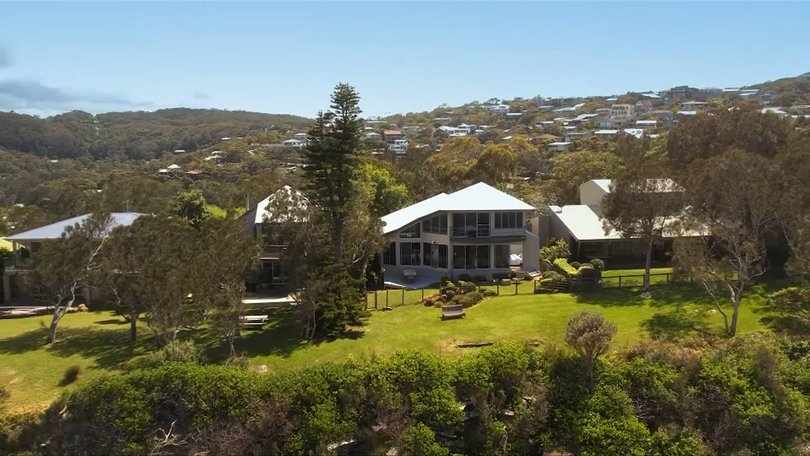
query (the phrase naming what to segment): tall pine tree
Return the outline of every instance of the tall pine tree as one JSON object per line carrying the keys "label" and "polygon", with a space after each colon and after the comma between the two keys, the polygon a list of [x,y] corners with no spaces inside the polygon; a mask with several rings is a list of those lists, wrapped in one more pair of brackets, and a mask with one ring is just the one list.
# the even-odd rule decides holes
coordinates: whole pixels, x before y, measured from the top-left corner
{"label": "tall pine tree", "polygon": [[336,86],[331,98],[331,111],[319,112],[313,125],[309,132],[310,140],[304,152],[306,164],[305,173],[309,183],[305,189],[310,200],[329,216],[334,247],[334,258],[337,263],[343,263],[344,223],[350,210],[350,202],[353,194],[352,181],[356,174],[360,163],[360,151],[363,122],[360,118],[359,95],[350,84],[341,83]]}

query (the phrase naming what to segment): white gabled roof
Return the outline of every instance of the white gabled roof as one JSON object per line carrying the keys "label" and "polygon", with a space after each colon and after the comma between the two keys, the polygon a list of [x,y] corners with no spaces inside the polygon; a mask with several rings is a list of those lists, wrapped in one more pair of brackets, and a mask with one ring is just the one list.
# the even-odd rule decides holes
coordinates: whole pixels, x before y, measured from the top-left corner
{"label": "white gabled roof", "polygon": [[622,237],[614,230],[605,231],[602,220],[590,206],[586,205],[568,205],[563,207],[555,206],[550,206],[550,212],[555,216],[563,223],[574,238],[578,241],[615,239],[619,239]]}
{"label": "white gabled roof", "polygon": [[610,193],[610,185],[612,181],[611,179],[593,179],[587,182],[592,182],[603,190],[608,193]]}
{"label": "white gabled roof", "polygon": [[271,201],[274,205],[277,203],[282,207],[289,207],[293,210],[292,206],[297,205],[297,209],[306,210],[308,203],[308,199],[299,191],[294,189],[288,185],[284,185],[283,187],[258,203],[255,210],[255,214],[252,214],[254,224],[262,224],[266,220],[273,220],[277,222],[284,222],[290,220],[296,222],[300,221],[296,214],[281,214],[275,215],[270,211],[275,207],[271,206]]}
{"label": "white gabled roof", "polygon": [[[88,214],[81,215],[23,232],[8,236],[5,240],[12,241],[36,241],[54,239],[60,239],[68,227],[72,227],[83,222],[92,215]],[[110,214],[111,222],[108,231],[119,226],[129,226],[139,217],[144,214],[132,212],[115,212]]]}
{"label": "white gabled roof", "polygon": [[441,193],[428,199],[386,215],[382,217],[383,227],[383,233],[387,234],[398,230],[420,219],[440,211],[454,212],[471,211],[521,211],[534,210],[534,207],[510,195],[490,186],[482,182],[475,184],[450,194]]}

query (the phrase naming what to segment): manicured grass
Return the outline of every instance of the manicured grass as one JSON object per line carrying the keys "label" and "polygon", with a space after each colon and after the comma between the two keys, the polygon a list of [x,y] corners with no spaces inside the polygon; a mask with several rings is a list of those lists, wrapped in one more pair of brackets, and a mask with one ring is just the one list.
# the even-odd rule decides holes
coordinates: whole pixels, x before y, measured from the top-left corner
{"label": "manicured grass", "polygon": [[[468,310],[465,319],[441,321],[439,309],[416,304],[398,305],[389,311],[373,310],[366,326],[357,329],[343,339],[313,343],[300,341],[294,308],[263,309],[270,317],[271,323],[261,330],[245,330],[237,346],[256,365],[264,365],[272,372],[308,366],[318,363],[386,356],[403,349],[416,349],[447,356],[455,356],[467,349],[456,348],[457,343],[507,340],[531,341],[543,344],[562,345],[565,327],[570,316],[581,310],[599,311],[619,326],[613,348],[620,349],[648,338],[664,338],[678,339],[700,334],[721,335],[722,322],[712,303],[696,288],[684,285],[654,288],[652,299],[642,299],[637,289],[618,289],[578,294],[529,294],[533,283],[525,282],[518,287],[521,294],[514,295],[514,287],[502,287],[500,296],[489,298]],[[128,326],[123,319],[109,312],[66,315],[60,326],[59,343],[44,347],[45,329],[49,316],[0,321],[0,384],[6,384],[11,391],[10,410],[38,409],[48,404],[63,390],[74,386],[58,386],[66,369],[77,364],[82,370],[77,384],[106,372],[118,372],[127,368],[130,359],[127,346]],[[740,306],[739,333],[761,330],[766,291],[761,287],[752,291]],[[208,350],[211,361],[221,360],[226,352],[220,340],[206,328],[187,334]],[[135,357],[151,350],[151,332],[143,325]]]}
{"label": "manicured grass", "polygon": [[[641,269],[616,269],[604,270],[601,277],[631,276],[632,275],[643,275],[645,271],[642,267]],[[673,273],[673,267],[665,267],[663,268],[651,268],[651,274],[658,274]]]}

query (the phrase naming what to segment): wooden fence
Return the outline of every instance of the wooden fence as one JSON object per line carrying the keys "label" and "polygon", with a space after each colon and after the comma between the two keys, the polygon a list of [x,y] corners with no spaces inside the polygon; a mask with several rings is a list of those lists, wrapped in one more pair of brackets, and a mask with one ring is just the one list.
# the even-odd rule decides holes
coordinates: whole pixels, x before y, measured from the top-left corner
{"label": "wooden fence", "polygon": [[[439,293],[439,288],[426,288],[422,289],[387,289],[368,291],[365,298],[366,309],[378,309],[394,308],[399,306],[422,303],[426,298]],[[632,275],[604,276],[597,282],[585,279],[567,279],[555,285],[555,291],[569,291],[573,292],[604,289],[634,288],[643,286],[644,274],[634,274]],[[491,290],[498,295],[521,295],[538,293],[541,287],[538,281],[533,280],[507,284],[489,282],[476,284],[479,291],[486,289]],[[652,286],[671,285],[674,281],[673,273],[655,273],[650,275],[650,281]]]}

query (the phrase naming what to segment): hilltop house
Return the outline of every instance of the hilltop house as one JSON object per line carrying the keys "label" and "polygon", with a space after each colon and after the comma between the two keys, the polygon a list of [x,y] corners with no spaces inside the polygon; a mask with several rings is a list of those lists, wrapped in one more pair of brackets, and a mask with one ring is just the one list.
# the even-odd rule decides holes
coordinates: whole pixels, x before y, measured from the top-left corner
{"label": "hilltop house", "polygon": [[[5,239],[12,244],[12,257],[4,260],[3,285],[3,302],[8,303],[16,301],[21,302],[32,302],[36,300],[26,278],[32,266],[32,260],[38,256],[43,244],[47,241],[61,239],[67,228],[83,223],[92,214],[85,214],[9,236]],[[111,222],[108,231],[120,226],[130,226],[135,220],[144,214],[132,212],[115,212],[110,214]],[[94,294],[90,288],[83,288],[82,296],[87,304],[91,304],[91,299],[101,298],[101,294],[97,290]]]}
{"label": "hilltop house", "polygon": [[286,284],[287,280],[282,261],[287,244],[281,237],[278,228],[282,224],[289,222],[305,222],[307,215],[308,199],[300,192],[286,185],[261,201],[244,215],[245,221],[245,232],[254,238],[262,240],[262,250],[259,257],[261,266],[260,273],[256,285],[260,286],[279,285]]}
{"label": "hilltop house", "polygon": [[[639,239],[623,239],[621,234],[613,230],[606,230],[602,216],[602,200],[611,190],[611,179],[593,179],[579,186],[580,198],[580,205],[549,206],[549,215],[544,221],[547,225],[547,231],[550,237],[564,239],[569,243],[573,258],[580,260],[588,260],[594,258],[600,258],[614,264],[637,266],[643,264],[646,251]],[[668,263],[675,231],[664,231],[664,243],[655,247],[653,251],[653,262]],[[657,179],[656,187],[662,198],[667,198],[666,194],[682,191],[681,187],[670,179]],[[698,232],[687,232],[680,235],[699,236]]]}
{"label": "hilltop house", "polygon": [[457,279],[462,274],[491,278],[495,274],[509,273],[513,267],[521,267],[525,270],[537,270],[539,266],[539,241],[538,222],[534,215],[535,208],[514,197],[483,183],[478,183],[450,194],[442,193],[382,217],[383,232],[388,244],[381,256],[385,284],[389,286],[419,287],[438,281],[443,276]]}

